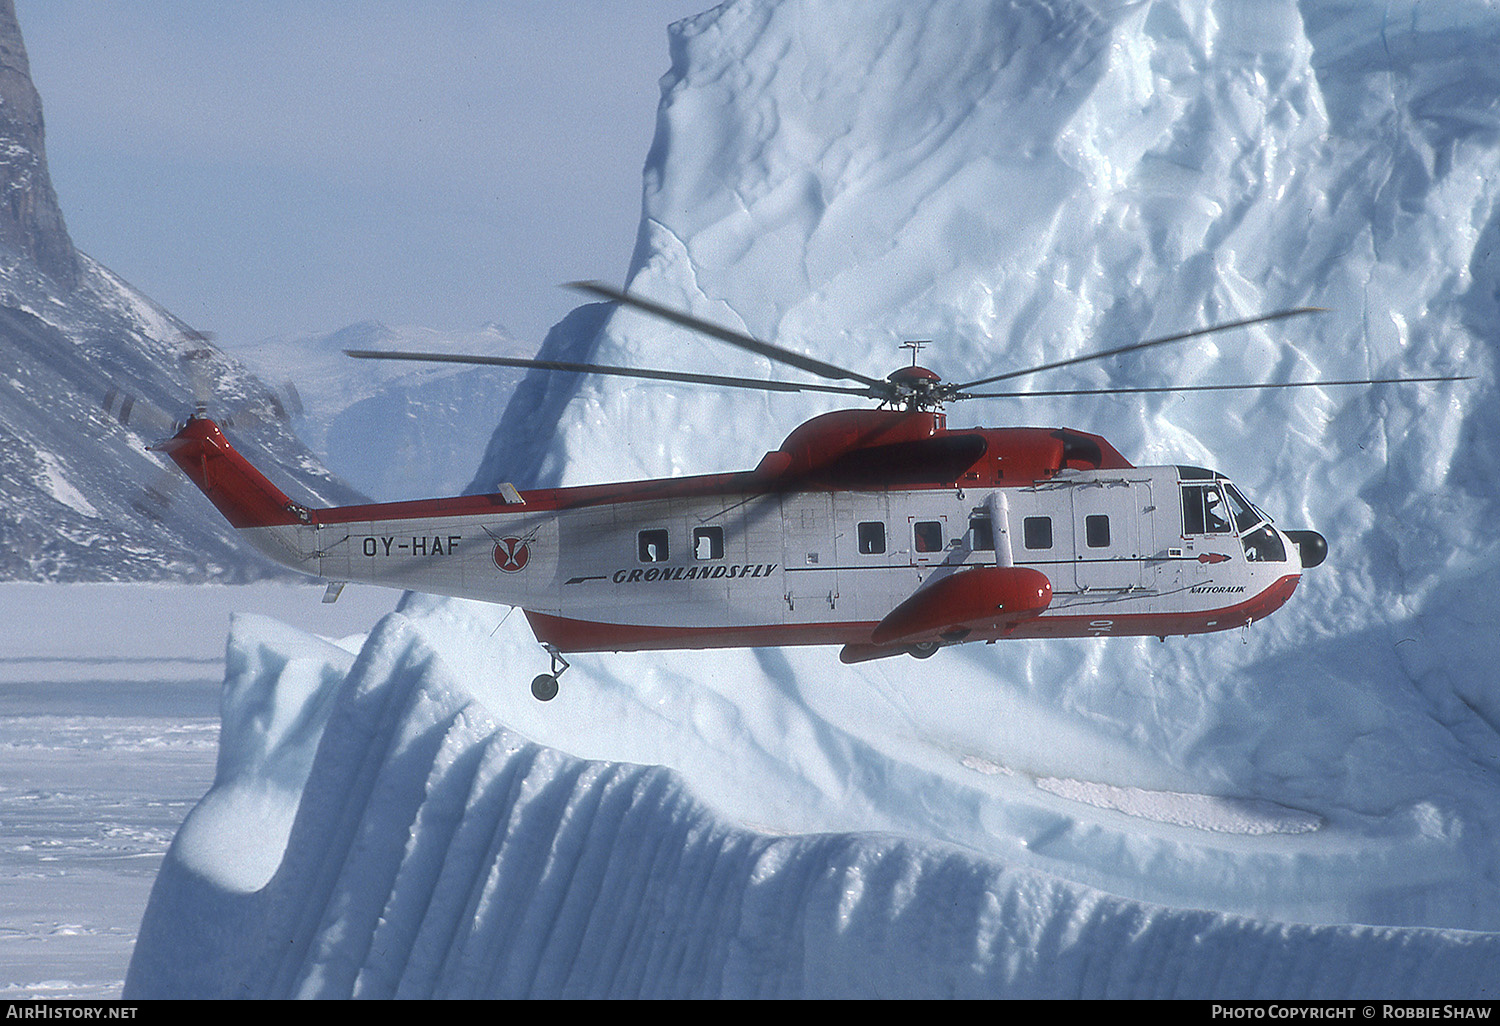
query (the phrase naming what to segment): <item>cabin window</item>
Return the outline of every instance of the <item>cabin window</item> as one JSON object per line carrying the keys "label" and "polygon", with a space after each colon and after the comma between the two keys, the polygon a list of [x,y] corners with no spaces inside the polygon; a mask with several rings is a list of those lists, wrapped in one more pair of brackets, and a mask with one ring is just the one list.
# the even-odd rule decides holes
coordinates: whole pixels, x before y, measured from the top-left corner
{"label": "cabin window", "polygon": [[915,551],[919,553],[933,553],[943,551],[943,533],[941,521],[919,521],[914,523],[914,543]]}
{"label": "cabin window", "polygon": [[1111,536],[1109,519],[1107,515],[1099,514],[1085,516],[1085,541],[1087,546],[1091,548],[1109,548]]}
{"label": "cabin window", "polygon": [[860,522],[857,526],[857,542],[859,554],[867,555],[882,554],[886,552],[886,531],[884,522]]}
{"label": "cabin window", "polygon": [[1182,485],[1182,492],[1184,535],[1226,533],[1230,532],[1230,524],[1222,495],[1217,485]]}
{"label": "cabin window", "polygon": [[719,526],[695,527],[693,533],[693,548],[695,560],[718,560],[724,558],[724,541],[723,528]]}
{"label": "cabin window", "polygon": [[650,563],[663,562],[668,559],[668,531],[664,529],[641,530],[638,534],[638,557],[641,562]]}
{"label": "cabin window", "polygon": [[1037,550],[1051,549],[1053,545],[1052,521],[1050,517],[1044,516],[1034,516],[1023,518],[1023,544],[1026,549]]}
{"label": "cabin window", "polygon": [[974,551],[995,551],[995,540],[993,526],[991,520],[988,516],[972,516],[969,521],[969,548]]}

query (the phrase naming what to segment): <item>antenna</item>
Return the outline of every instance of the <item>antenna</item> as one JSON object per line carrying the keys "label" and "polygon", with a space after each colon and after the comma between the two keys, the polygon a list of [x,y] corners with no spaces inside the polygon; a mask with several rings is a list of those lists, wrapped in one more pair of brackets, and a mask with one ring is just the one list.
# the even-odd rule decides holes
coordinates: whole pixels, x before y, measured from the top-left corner
{"label": "antenna", "polygon": [[912,350],[912,359],[911,366],[917,366],[917,360],[919,352],[924,348],[932,344],[930,340],[909,340],[902,343],[900,347]]}

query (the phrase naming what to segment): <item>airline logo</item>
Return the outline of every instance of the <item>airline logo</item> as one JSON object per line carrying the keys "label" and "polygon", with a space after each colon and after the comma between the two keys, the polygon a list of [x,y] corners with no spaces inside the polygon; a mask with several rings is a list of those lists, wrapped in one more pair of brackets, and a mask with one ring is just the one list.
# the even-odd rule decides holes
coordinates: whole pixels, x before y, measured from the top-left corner
{"label": "airline logo", "polygon": [[493,548],[493,560],[498,569],[506,573],[517,573],[523,570],[530,560],[529,545],[521,539],[513,537],[507,537],[499,540]]}

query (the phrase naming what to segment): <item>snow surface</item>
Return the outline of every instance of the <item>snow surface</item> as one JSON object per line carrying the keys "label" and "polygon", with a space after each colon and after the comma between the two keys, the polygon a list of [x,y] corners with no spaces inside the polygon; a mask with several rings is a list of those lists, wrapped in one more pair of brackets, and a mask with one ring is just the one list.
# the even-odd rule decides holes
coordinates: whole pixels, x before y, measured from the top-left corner
{"label": "snow surface", "polygon": [[257,610],[334,637],[361,635],[395,603],[392,592],[350,586],[336,605],[322,605],[319,587],[264,584],[236,587],[153,584],[55,584],[0,582],[0,998],[118,999],[153,880],[176,830],[213,781],[220,729],[220,694],[226,671],[224,637],[235,610]]}
{"label": "snow surface", "polygon": [[[141,929],[126,995],[1493,996],[1500,977],[1500,691],[1495,681],[1497,431],[1493,348],[1500,333],[1499,17],[1488,4],[1230,3],[733,2],[674,27],[630,288],[873,375],[897,365],[902,338],[934,338],[923,360],[956,381],[1271,309],[1317,304],[1327,315],[1062,372],[1034,388],[1455,372],[1478,375],[1466,385],[997,402],[949,411],[953,422],[1064,424],[1104,434],[1132,460],[1217,466],[1284,525],[1322,530],[1332,552],[1277,617],[1231,637],[996,644],[846,668],[825,648],[577,657],[554,703],[533,703],[525,683],[546,664],[520,617],[503,608],[410,596],[356,655],[258,618],[235,624],[217,781],[173,842]],[[826,399],[528,377],[507,409],[475,481],[529,485],[746,468]],[[631,313],[586,306],[553,329],[543,355],[727,373],[784,373]]]}

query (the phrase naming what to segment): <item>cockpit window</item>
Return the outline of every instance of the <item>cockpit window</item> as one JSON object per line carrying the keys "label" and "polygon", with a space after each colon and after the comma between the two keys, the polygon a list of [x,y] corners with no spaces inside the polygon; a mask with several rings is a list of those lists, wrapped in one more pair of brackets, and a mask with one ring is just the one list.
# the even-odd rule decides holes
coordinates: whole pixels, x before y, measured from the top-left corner
{"label": "cockpit window", "polygon": [[1230,533],[1231,527],[1222,493],[1217,485],[1191,485],[1183,484],[1182,489],[1184,535]]}
{"label": "cockpit window", "polygon": [[1247,560],[1251,562],[1285,562],[1287,558],[1286,550],[1279,535],[1268,523],[1243,536],[1243,542]]}

